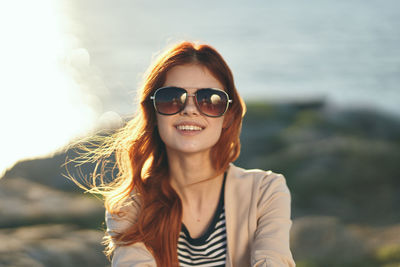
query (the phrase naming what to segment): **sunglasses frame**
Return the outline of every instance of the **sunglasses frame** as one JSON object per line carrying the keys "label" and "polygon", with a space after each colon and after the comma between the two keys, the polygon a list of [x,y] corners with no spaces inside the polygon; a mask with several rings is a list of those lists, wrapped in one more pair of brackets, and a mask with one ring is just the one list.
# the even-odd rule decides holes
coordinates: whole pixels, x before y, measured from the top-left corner
{"label": "sunglasses frame", "polygon": [[[185,89],[180,87],[174,86],[166,86],[157,89],[151,97],[150,95],[150,99],[153,100],[153,105],[155,109],[159,114],[167,116],[178,114],[180,112],[185,109],[186,105],[187,105],[187,101],[190,96],[194,97],[194,102],[198,111],[202,114],[209,117],[213,117],[215,118],[220,117],[224,115],[228,109],[230,104],[232,103],[232,99],[229,99],[229,96],[226,91],[222,90],[218,88],[198,88],[194,94],[189,94],[189,92]],[[187,96],[184,103],[183,104],[182,108],[180,109],[176,112],[171,114],[167,114],[160,112],[157,108],[156,103],[156,99],[155,99],[157,92],[161,90],[168,88],[176,88],[181,89],[185,91]],[[225,109],[222,114],[218,115],[219,116],[214,116],[204,113],[199,107],[199,105],[197,101],[197,93],[199,90],[203,90],[205,89],[209,89],[221,92],[225,94],[227,98],[227,101]]]}

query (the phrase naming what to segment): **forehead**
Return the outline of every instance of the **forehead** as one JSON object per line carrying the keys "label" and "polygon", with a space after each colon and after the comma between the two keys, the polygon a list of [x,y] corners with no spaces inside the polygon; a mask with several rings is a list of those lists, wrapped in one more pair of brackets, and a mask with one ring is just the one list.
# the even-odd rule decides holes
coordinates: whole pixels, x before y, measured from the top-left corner
{"label": "forehead", "polygon": [[181,87],[187,89],[191,88],[195,89],[200,88],[218,88],[224,90],[223,86],[211,73],[206,67],[200,65],[194,64],[184,65],[176,66],[169,70],[167,73],[165,82],[163,86],[174,86]]}

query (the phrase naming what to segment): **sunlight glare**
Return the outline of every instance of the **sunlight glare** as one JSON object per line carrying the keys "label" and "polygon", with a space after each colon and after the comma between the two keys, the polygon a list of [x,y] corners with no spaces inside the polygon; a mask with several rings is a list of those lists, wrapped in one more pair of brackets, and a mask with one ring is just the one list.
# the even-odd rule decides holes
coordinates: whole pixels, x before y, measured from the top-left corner
{"label": "sunlight glare", "polygon": [[[96,112],[85,100],[91,97],[85,96],[77,83],[65,72],[65,62],[70,49],[60,26],[60,11],[53,0],[39,0],[35,1],[23,0],[13,0],[0,3],[0,29],[2,33],[2,42],[0,52],[0,77],[1,98],[0,113],[2,125],[1,144],[2,152],[0,156],[0,177],[4,171],[18,160],[40,156],[53,152],[65,145],[74,137],[82,135],[92,127],[97,116]],[[75,60],[82,64],[90,64],[89,53],[80,51],[82,56]]]}

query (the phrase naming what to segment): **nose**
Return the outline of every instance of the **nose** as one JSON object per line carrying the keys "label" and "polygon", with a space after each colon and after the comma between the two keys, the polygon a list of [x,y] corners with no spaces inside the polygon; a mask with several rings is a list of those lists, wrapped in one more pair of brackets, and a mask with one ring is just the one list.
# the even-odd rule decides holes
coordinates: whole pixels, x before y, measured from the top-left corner
{"label": "nose", "polygon": [[185,106],[181,113],[185,115],[199,115],[200,113],[198,110],[198,109],[195,102],[195,94],[187,94],[187,97]]}

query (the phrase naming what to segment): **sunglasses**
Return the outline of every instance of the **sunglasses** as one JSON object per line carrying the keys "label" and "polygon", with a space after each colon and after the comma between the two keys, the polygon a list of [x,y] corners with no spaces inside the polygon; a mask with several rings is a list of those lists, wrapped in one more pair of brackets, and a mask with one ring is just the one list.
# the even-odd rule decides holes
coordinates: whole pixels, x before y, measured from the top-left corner
{"label": "sunglasses", "polygon": [[213,88],[202,88],[197,90],[194,94],[189,94],[184,88],[169,86],[160,88],[155,91],[154,95],[149,98],[153,100],[153,102],[155,109],[159,114],[166,115],[173,115],[182,111],[186,106],[188,97],[194,96],[196,106],[201,113],[209,117],[219,117],[225,114],[229,105],[232,101],[226,92],[222,90]]}

